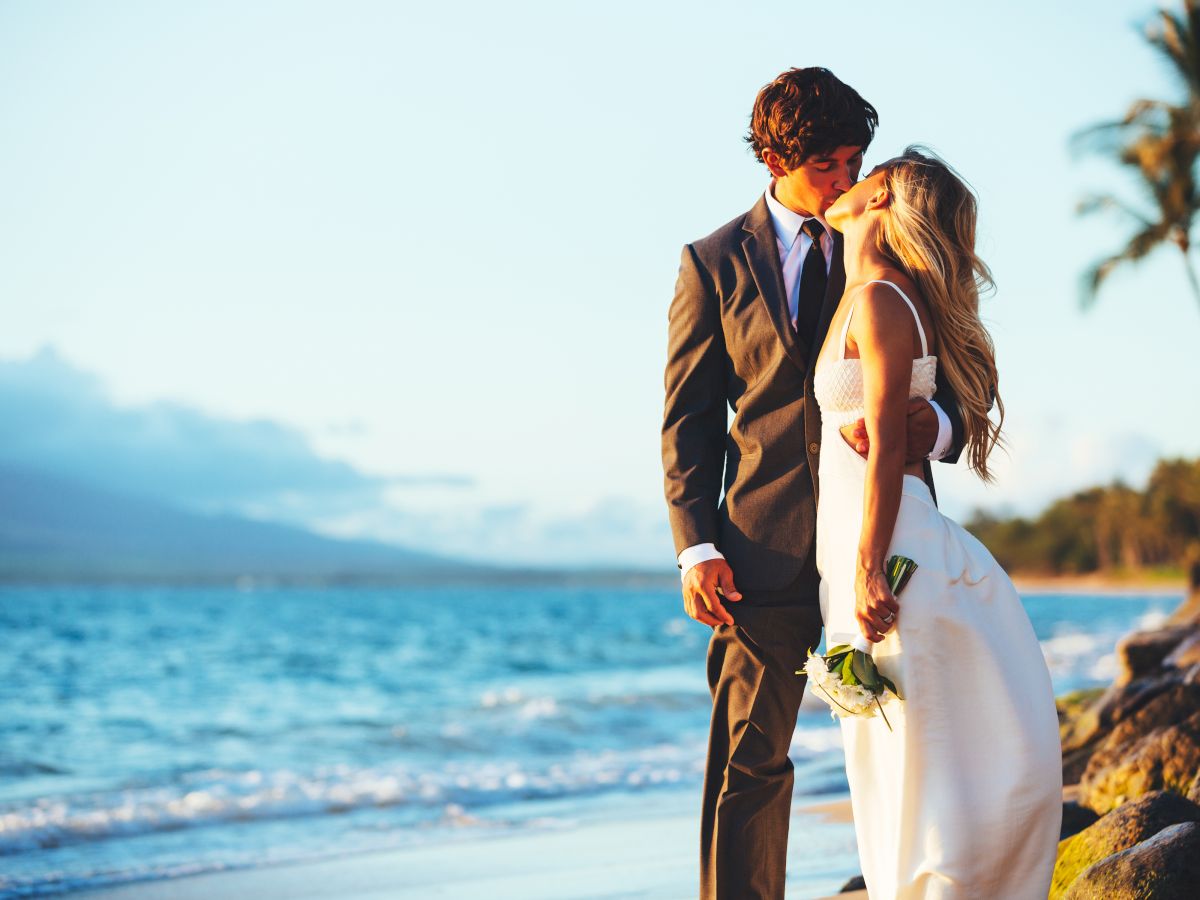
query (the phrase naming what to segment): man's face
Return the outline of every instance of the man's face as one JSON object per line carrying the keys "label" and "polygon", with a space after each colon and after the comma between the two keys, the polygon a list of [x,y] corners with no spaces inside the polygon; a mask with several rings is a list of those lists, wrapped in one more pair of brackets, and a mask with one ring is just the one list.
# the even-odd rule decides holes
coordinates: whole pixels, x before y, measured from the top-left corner
{"label": "man's face", "polygon": [[774,154],[764,158],[775,177],[775,198],[795,211],[820,216],[843,193],[849,190],[857,181],[863,158],[863,148],[855,146],[842,146],[827,154],[808,158],[796,168],[789,171],[783,168]]}

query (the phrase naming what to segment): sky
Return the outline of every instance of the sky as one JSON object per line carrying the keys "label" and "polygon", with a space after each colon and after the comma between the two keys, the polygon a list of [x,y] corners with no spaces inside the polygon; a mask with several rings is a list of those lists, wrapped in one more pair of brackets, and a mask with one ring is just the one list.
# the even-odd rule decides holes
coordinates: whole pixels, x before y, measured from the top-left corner
{"label": "sky", "polygon": [[997,347],[1009,448],[988,488],[963,467],[937,466],[939,498],[948,514],[1034,512],[1065,492],[1119,477],[1137,485],[1161,455],[1200,455],[1195,388],[1200,382],[1200,305],[1190,296],[1178,254],[1167,250],[1111,279],[1091,313],[1078,308],[1079,273],[1131,233],[1125,221],[1074,214],[1085,193],[1110,190],[1137,201],[1136,186],[1110,163],[1071,152],[1071,134],[1119,116],[1137,96],[1170,96],[1174,85],[1140,35],[1155,6],[1140,2],[858,4],[747,3],[734,7],[689,3],[55,3],[0,3],[0,386],[24,418],[8,418],[28,459],[58,458],[81,474],[205,508],[221,508],[444,552],[519,563],[672,567],[659,444],[667,316],[681,248],[753,206],[768,180],[743,140],[756,91],[789,66],[824,65],[858,89],[882,116],[866,167],[917,141],[935,148],[971,182],[980,196],[979,248],[999,286],[982,308]]}

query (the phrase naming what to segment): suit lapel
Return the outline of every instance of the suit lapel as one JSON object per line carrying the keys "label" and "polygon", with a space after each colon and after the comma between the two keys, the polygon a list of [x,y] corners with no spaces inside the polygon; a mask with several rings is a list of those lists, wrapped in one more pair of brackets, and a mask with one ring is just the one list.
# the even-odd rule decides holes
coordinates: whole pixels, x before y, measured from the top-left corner
{"label": "suit lapel", "polygon": [[757,287],[760,298],[789,357],[803,370],[807,365],[807,352],[799,346],[795,331],[791,326],[774,227],[764,198],[760,197],[758,202],[747,215],[743,228],[748,232],[742,245],[750,271]]}

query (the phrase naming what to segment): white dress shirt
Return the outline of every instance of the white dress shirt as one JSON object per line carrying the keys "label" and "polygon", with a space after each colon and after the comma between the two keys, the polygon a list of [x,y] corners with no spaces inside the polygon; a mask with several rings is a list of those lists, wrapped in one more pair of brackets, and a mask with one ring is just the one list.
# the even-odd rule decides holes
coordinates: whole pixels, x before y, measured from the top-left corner
{"label": "white dress shirt", "polygon": [[[814,242],[802,229],[808,218],[816,218],[824,230],[821,249],[825,257],[827,273],[831,265],[833,254],[833,238],[829,227],[821,216],[807,217],[788,208],[773,197],[773,180],[764,195],[775,231],[790,316],[793,328],[797,326],[800,275],[806,257]],[[679,554],[678,563],[681,569],[681,579],[695,565],[706,560],[725,557],[712,542],[689,546]],[[952,428],[948,417],[938,404],[931,400],[930,404],[938,418],[939,426],[938,436],[928,459],[939,460],[948,452],[952,438]]]}

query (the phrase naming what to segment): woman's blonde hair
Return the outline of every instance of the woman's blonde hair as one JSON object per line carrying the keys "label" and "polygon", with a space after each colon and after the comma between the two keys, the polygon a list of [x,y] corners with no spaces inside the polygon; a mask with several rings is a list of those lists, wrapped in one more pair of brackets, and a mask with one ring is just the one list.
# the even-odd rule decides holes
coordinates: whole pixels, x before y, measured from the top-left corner
{"label": "woman's blonde hair", "polygon": [[[885,185],[892,200],[881,216],[875,240],[879,251],[896,262],[916,283],[929,306],[939,342],[938,362],[958,399],[970,465],[984,481],[994,480],[986,465],[990,453],[1001,441],[1000,432],[1005,410],[997,389],[998,380],[993,343],[979,316],[980,290],[995,287],[988,267],[975,253],[977,202],[972,190],[949,165],[925,148],[911,145],[899,156],[883,164]],[[998,422],[988,417],[993,401],[998,411]]]}

